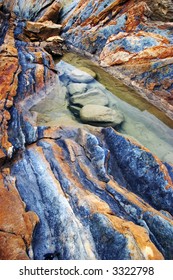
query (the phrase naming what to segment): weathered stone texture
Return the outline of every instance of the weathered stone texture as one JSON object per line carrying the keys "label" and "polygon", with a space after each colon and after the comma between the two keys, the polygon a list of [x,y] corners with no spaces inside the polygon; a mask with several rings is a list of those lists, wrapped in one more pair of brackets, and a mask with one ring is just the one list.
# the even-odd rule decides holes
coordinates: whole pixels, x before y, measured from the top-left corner
{"label": "weathered stone texture", "polygon": [[[98,1],[93,2],[91,1],[80,1],[73,12],[63,20],[64,31],[63,35],[68,43],[79,49],[98,56],[99,61],[102,66],[108,68],[111,72],[115,74],[119,73],[127,84],[131,84],[147,99],[156,106],[165,111],[168,116],[173,119],[173,106],[172,101],[173,97],[172,84],[173,69],[172,50],[173,39],[172,26],[172,22],[153,21],[155,16],[168,21],[173,19],[172,12],[172,1],[136,1],[132,0],[126,1]],[[142,87],[142,92],[138,89]]]}
{"label": "weathered stone texture", "polygon": [[[28,25],[34,27],[28,20],[41,19],[35,26],[43,26],[46,20],[56,21],[56,8],[59,12],[60,6],[57,1],[1,1],[0,24],[1,28],[0,41],[0,206],[0,259],[104,259],[121,259],[150,260],[173,259],[173,181],[173,170],[171,165],[162,162],[144,147],[121,135],[112,128],[98,128],[90,126],[79,128],[37,126],[34,118],[29,110],[37,100],[45,97],[56,83],[57,73],[51,56],[42,47],[46,42],[38,42],[43,39],[51,40],[46,32],[40,37],[34,30],[35,42],[23,32]],[[131,79],[153,90],[159,97],[160,88],[164,87],[163,94],[170,93],[170,99],[163,97],[164,101],[171,106],[171,91],[172,83],[170,79],[172,72],[172,24],[153,23],[147,21],[147,17],[153,13],[144,1],[105,1],[80,1],[75,11],[64,23],[64,31],[69,42],[77,47],[99,55],[104,65],[119,65]],[[86,83],[91,81],[94,77],[82,76],[80,71],[71,73],[74,82],[70,84],[70,101],[75,105],[81,101],[80,92],[84,96],[93,94],[92,90],[86,91]],[[78,86],[74,92],[75,77],[84,79],[82,89]],[[158,76],[162,83],[157,85]],[[108,101],[102,99],[105,106]]]}

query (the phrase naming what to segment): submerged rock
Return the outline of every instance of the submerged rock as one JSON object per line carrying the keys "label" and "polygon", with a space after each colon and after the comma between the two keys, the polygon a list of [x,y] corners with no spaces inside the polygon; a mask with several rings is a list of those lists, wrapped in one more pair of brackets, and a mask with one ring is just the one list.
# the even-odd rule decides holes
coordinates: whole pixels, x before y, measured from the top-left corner
{"label": "submerged rock", "polygon": [[112,109],[105,106],[97,105],[92,105],[88,104],[90,105],[85,105],[80,111],[80,118],[83,122],[92,124],[93,123],[97,124],[101,126],[115,126],[122,123],[124,119],[122,113],[117,110],[112,110]]}
{"label": "submerged rock", "polygon": [[79,67],[79,70],[85,72],[86,73],[95,79],[96,77],[96,73],[92,70],[88,68],[83,66],[84,67]]}
{"label": "submerged rock", "polygon": [[69,75],[69,77],[73,82],[82,83],[87,83],[91,82],[94,78],[94,77],[81,70],[77,69],[73,70]]}
{"label": "submerged rock", "polygon": [[108,105],[109,102],[107,97],[105,93],[99,89],[91,89],[89,90],[83,94],[78,94],[71,97],[70,100],[71,103],[76,105],[76,104],[82,107],[83,106],[90,104],[106,105]]}
{"label": "submerged rock", "polygon": [[88,85],[84,83],[70,83],[67,87],[68,90],[70,95],[73,95],[85,93],[87,89]]}
{"label": "submerged rock", "polygon": [[[164,111],[173,120],[173,101],[172,103],[173,93],[172,89],[173,87],[172,79],[173,73],[173,39],[172,22],[167,22],[173,20],[173,14],[172,1],[168,0],[163,1],[159,0],[150,1],[148,0],[143,1],[137,0],[116,1],[112,0],[96,1],[86,0],[88,1],[80,1],[72,13],[67,14],[63,19],[62,23],[63,27],[63,31],[62,35],[67,41],[69,45],[72,45],[81,52],[86,52],[91,54],[93,58],[98,60],[103,67],[107,67],[107,69],[117,77],[117,74],[127,84],[136,88],[141,95],[157,107]],[[159,20],[164,20],[164,22],[158,21]]]}

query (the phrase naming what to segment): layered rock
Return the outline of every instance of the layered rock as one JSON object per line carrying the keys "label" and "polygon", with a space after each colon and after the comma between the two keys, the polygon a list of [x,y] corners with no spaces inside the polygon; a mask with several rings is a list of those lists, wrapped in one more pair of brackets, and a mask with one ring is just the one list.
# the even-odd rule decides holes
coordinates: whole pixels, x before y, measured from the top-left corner
{"label": "layered rock", "polygon": [[[5,8],[10,10],[12,15],[8,20],[9,14],[1,15],[1,36],[0,45],[1,49],[0,84],[0,130],[0,259],[123,259],[173,259],[173,213],[172,209],[173,197],[173,173],[172,166],[167,163],[163,163],[148,150],[130,139],[124,137],[111,128],[98,128],[87,126],[82,128],[37,126],[34,118],[28,110],[38,101],[44,98],[55,86],[57,79],[57,73],[52,58],[41,46],[40,42],[32,42],[24,36],[23,31],[26,25],[25,21],[17,20],[14,14],[31,21],[35,16],[44,18],[44,7],[48,7],[45,16],[49,21],[50,4],[54,5],[53,1],[38,1],[31,2],[20,1],[16,6],[17,1],[2,1]],[[99,4],[108,6],[104,13],[100,12],[103,20],[109,14],[109,4],[114,9],[118,4],[123,5],[126,1],[111,2],[100,1]],[[72,97],[75,105],[78,97],[92,92],[84,84],[82,93],[78,89]],[[93,24],[97,24],[100,19],[87,19]],[[82,9],[89,4],[85,1],[80,3]],[[85,79],[85,83],[93,82],[93,78],[89,81]],[[101,99],[104,93],[100,89]]]}
{"label": "layered rock", "polygon": [[[172,216],[168,212],[172,213],[173,188],[170,176],[165,166],[147,150],[116,133],[112,128],[96,129],[88,127],[87,129],[58,128],[43,128],[39,134],[41,140],[27,148],[20,159],[12,163],[12,173],[16,178],[16,183],[22,198],[27,204],[29,210],[33,209],[40,218],[41,222],[36,229],[33,242],[34,259],[44,259],[47,255],[51,255],[58,259],[160,259],[164,258],[172,259],[173,226]],[[28,187],[28,177],[31,179]],[[134,194],[138,194],[140,198]]]}
{"label": "layered rock", "polygon": [[56,24],[51,21],[39,22],[35,22],[27,21],[24,31],[24,35],[25,35],[30,38],[31,41],[38,41],[38,40],[42,41],[46,40],[51,37],[59,35],[61,29],[61,25]]}
{"label": "layered rock", "polygon": [[7,10],[13,13],[19,18],[23,20],[24,19],[31,20],[35,21],[35,20],[39,19],[40,21],[49,20],[57,21],[59,12],[61,8],[61,2],[56,0],[38,0],[28,1],[8,0],[0,0],[0,4],[3,5],[4,10]]}
{"label": "layered rock", "polygon": [[156,0],[152,1],[149,1],[147,2],[152,11],[152,16],[153,18],[158,20],[173,21],[173,13],[172,0]]}
{"label": "layered rock", "polygon": [[10,175],[10,169],[4,168],[0,174],[0,259],[3,260],[10,259],[17,260],[22,260],[29,259],[27,253],[28,251],[32,259],[32,236],[33,230],[35,226],[38,221],[38,217],[32,211],[26,212],[25,205],[22,201],[18,192],[15,185],[15,178]]}
{"label": "layered rock", "polygon": [[[32,211],[26,212],[25,205],[22,201],[16,188],[15,182],[15,178],[10,175],[11,170],[4,167],[4,163],[7,162],[7,158],[12,158],[13,154],[19,150],[24,149],[26,144],[36,140],[37,130],[29,121],[22,102],[25,98],[25,107],[30,106],[32,96],[37,96],[42,91],[44,96],[48,91],[46,87],[54,82],[56,77],[56,71],[54,67],[52,57],[39,46],[35,46],[30,43],[22,42],[19,37],[23,38],[22,33],[24,22],[18,21],[13,13],[9,14],[8,12],[4,13],[0,12],[1,23],[0,56],[1,61],[0,68],[0,74],[1,78],[0,87],[0,184],[1,191],[0,239],[0,259],[26,259],[33,258],[32,249],[32,237],[35,226],[39,219]],[[11,8],[12,2],[6,7],[3,6],[3,12],[7,8]]]}
{"label": "layered rock", "polygon": [[153,21],[154,16],[160,19],[172,20],[172,1],[135,1],[131,0],[125,1],[106,1],[96,1],[93,3],[89,1],[80,1],[73,12],[63,20],[64,31],[63,35],[67,42],[76,48],[87,52],[97,56],[99,61],[103,67],[107,67],[107,70],[122,78],[128,84],[130,84],[137,88],[140,94],[156,106],[165,111],[168,116],[173,119],[172,88],[172,42],[172,22],[164,23],[160,21]]}

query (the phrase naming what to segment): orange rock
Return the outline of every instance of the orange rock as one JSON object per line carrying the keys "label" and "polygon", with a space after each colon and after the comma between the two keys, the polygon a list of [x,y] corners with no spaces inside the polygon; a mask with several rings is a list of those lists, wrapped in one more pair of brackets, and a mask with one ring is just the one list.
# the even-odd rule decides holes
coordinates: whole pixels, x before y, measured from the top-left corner
{"label": "orange rock", "polygon": [[57,22],[58,16],[60,11],[62,7],[62,6],[61,2],[57,1],[56,1],[52,3],[48,8],[44,14],[39,18],[38,22],[44,22],[50,20],[54,22]]}
{"label": "orange rock", "polygon": [[26,26],[24,30],[24,35],[25,35],[30,38],[31,41],[45,40],[50,37],[53,36],[59,35],[60,31],[62,26],[60,24],[56,24],[51,21],[37,22],[35,22],[27,21]]}
{"label": "orange rock", "polygon": [[127,7],[128,18],[126,24],[126,30],[124,31],[129,32],[134,31],[138,25],[144,18],[146,13],[150,13],[150,11],[147,5],[144,1],[137,1],[137,4],[136,1],[130,1],[130,7]]}
{"label": "orange rock", "polygon": [[31,212],[25,212],[25,206],[21,199],[17,190],[15,186],[15,180],[10,174],[10,169],[4,169],[0,175],[0,259],[27,259],[29,258],[26,252],[31,245],[32,238],[32,234],[35,226],[38,222],[38,218],[35,213]]}

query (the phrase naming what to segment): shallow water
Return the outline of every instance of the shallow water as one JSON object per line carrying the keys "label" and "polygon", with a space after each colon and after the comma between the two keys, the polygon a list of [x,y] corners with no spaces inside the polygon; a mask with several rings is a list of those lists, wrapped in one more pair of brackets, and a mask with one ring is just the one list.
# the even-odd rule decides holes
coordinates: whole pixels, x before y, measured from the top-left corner
{"label": "shallow water", "polygon": [[116,108],[123,113],[125,120],[122,125],[118,127],[118,131],[126,135],[128,135],[134,138],[143,145],[149,149],[163,161],[173,163],[173,121],[166,117],[163,112],[160,111],[141,97],[133,90],[124,85],[119,81],[111,76],[102,69],[97,66],[87,59],[78,56],[78,55],[69,53],[64,56],[63,60],[57,61],[56,66],[59,73],[59,79],[57,79],[57,85],[48,96],[37,104],[30,110],[37,112],[37,125],[43,125],[56,126],[60,125],[75,126],[83,126],[79,119],[74,116],[68,109],[69,100],[69,93],[66,87],[72,82],[70,77],[72,71],[77,68],[86,67],[92,70],[96,73],[96,78],[89,82],[87,84],[88,89],[95,88],[100,88],[108,98],[110,108]]}

